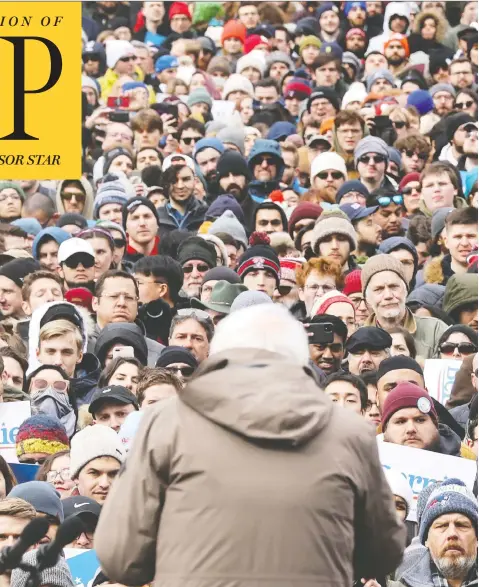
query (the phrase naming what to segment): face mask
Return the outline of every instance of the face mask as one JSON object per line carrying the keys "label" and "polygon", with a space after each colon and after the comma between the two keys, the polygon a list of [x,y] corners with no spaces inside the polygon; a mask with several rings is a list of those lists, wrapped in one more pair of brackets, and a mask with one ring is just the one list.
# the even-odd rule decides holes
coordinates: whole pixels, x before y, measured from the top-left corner
{"label": "face mask", "polygon": [[59,419],[65,427],[69,437],[71,437],[75,431],[75,415],[67,395],[50,387],[35,396],[31,400],[33,414],[42,413],[50,416]]}

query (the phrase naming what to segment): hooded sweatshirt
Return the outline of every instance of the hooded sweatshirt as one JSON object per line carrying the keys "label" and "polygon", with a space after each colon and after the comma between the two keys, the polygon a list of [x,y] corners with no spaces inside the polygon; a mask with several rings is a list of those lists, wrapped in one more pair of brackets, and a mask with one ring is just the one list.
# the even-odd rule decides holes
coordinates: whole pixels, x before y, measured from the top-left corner
{"label": "hooded sweatshirt", "polygon": [[260,203],[266,199],[272,191],[279,189],[279,184],[283,174],[285,165],[281,155],[280,145],[275,141],[264,139],[257,139],[252,148],[248,160],[248,167],[253,178],[254,176],[255,159],[261,155],[270,155],[277,161],[276,170],[276,175],[273,180],[265,181],[254,179],[249,183],[249,194],[255,202]]}
{"label": "hooded sweatshirt", "polygon": [[[282,355],[255,349],[235,349],[211,357],[201,364],[198,371],[179,396],[163,402],[162,409],[146,412],[132,448],[127,467],[123,470],[121,484],[113,484],[96,530],[96,549],[102,568],[110,579],[126,584],[139,585],[152,582],[155,587],[185,584],[191,587],[234,585],[253,585],[290,587],[352,585],[356,577],[385,576],[400,563],[405,541],[405,528],[396,518],[390,491],[380,465],[374,432],[367,422],[351,412],[335,406],[326,395],[320,392],[308,367],[292,363]],[[129,527],[128,534],[119,530]]]}
{"label": "hooded sweatshirt", "polygon": [[133,347],[135,356],[142,364],[146,365],[148,354],[148,348],[144,337],[139,327],[125,323],[113,323],[105,326],[100,332],[95,344],[94,351],[95,356],[99,359],[101,366],[105,364],[106,355],[113,344],[121,342],[123,344]]}
{"label": "hooded sweatshirt", "polygon": [[[397,15],[404,16],[410,23],[410,9],[409,2],[391,2],[385,7],[384,20],[384,26],[383,33],[371,39],[369,43],[367,52],[378,51],[384,54],[384,44],[394,32],[390,29],[390,21],[393,15]],[[406,30],[405,34],[407,34]]]}
{"label": "hooded sweatshirt", "polygon": [[[94,198],[93,193],[93,189],[90,183],[84,178],[82,177],[76,181],[80,182],[86,195],[84,208],[83,209],[82,216],[89,220],[92,219]],[[69,183],[74,180],[64,180],[59,182],[57,189],[56,198],[56,203],[57,211],[60,216],[66,212],[64,206],[61,196],[61,194],[64,184]]]}

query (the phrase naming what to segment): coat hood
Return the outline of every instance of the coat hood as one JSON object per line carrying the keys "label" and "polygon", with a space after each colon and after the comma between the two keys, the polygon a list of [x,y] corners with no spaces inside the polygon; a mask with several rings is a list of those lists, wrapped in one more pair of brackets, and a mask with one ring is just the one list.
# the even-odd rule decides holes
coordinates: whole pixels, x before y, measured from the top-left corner
{"label": "coat hood", "polygon": [[[84,208],[82,214],[86,219],[90,220],[92,219],[94,198],[93,193],[93,189],[90,183],[85,178],[81,177],[77,180],[75,180],[80,182],[86,195]],[[66,212],[64,208],[63,202],[61,198],[61,192],[65,183],[68,183],[74,180],[63,180],[59,182],[57,187],[56,198],[56,202],[57,212],[61,215]]]}
{"label": "coat hood", "polygon": [[148,356],[148,350],[143,331],[137,324],[127,323],[113,323],[105,326],[101,331],[95,344],[94,353],[102,365],[104,364],[107,352],[114,343],[120,343],[133,347],[135,356],[143,365],[146,365]]}
{"label": "coat hood", "polygon": [[253,349],[233,349],[216,355],[203,362],[192,380],[180,394],[180,400],[210,420],[241,435],[252,442],[269,442],[292,448],[303,445],[320,432],[329,421],[332,415],[333,404],[317,386],[308,368],[289,363],[283,356],[271,352]]}
{"label": "coat hood", "polygon": [[[251,176],[254,177],[253,170],[254,172],[254,164],[253,160],[259,155],[268,154],[274,157],[277,161],[277,173],[275,179],[277,181],[281,179],[284,171],[284,162],[281,155],[281,151],[279,143],[277,141],[266,139],[259,139],[255,141],[248,158],[248,167],[251,173]],[[263,184],[267,182],[259,182]]]}
{"label": "coat hood", "polygon": [[478,299],[478,295],[477,291],[478,287],[478,278],[477,274],[467,274],[454,274],[449,280],[446,287],[443,304],[443,309],[446,313],[450,314],[459,308],[460,306],[472,304],[477,304]]}
{"label": "coat hood", "polygon": [[72,237],[69,233],[60,228],[56,227],[47,227],[49,228],[42,229],[35,237],[32,243],[32,254],[34,259],[38,260],[39,250],[38,252],[39,247],[43,240],[52,239],[56,241],[58,245]]}
{"label": "coat hood", "polygon": [[450,427],[445,424],[439,423],[439,428],[440,441],[439,450],[435,451],[443,454],[453,456],[460,456],[461,446],[461,439]]}
{"label": "coat hood", "polygon": [[392,17],[396,15],[405,17],[410,23],[410,16],[411,8],[409,2],[391,2],[385,7],[384,22],[384,26],[383,33],[386,33],[388,36],[394,33],[390,28],[390,21]]}
{"label": "coat hood", "polygon": [[411,303],[415,302],[424,305],[442,307],[445,289],[445,286],[435,283],[428,283],[417,288],[412,291],[407,298],[407,303]]}
{"label": "coat hood", "polygon": [[426,11],[424,12],[420,12],[416,17],[414,23],[414,31],[419,34],[424,23],[426,19],[433,19],[436,23],[436,34],[434,40],[438,42],[442,42],[446,35],[447,27],[447,23],[445,19],[441,15],[436,12],[430,11]]}

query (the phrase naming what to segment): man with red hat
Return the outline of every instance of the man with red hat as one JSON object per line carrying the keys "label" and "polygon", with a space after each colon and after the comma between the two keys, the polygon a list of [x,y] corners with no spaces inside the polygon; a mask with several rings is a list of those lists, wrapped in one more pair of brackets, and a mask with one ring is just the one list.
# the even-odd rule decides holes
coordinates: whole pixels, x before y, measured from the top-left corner
{"label": "man with red hat", "polygon": [[298,117],[301,103],[311,95],[312,89],[308,82],[302,78],[292,78],[284,88],[283,94],[285,106],[289,113],[296,118]]}
{"label": "man with red hat", "polygon": [[396,77],[397,77],[406,69],[409,64],[409,57],[410,53],[408,41],[405,35],[398,33],[393,33],[384,44],[384,54],[387,58],[389,71]]}
{"label": "man with red hat", "polygon": [[452,430],[448,430],[448,435],[440,435],[439,428],[439,418],[432,399],[426,390],[410,382],[400,382],[387,396],[383,406],[381,423],[384,434],[384,441],[396,444],[454,456],[460,456],[460,439]]}
{"label": "man with red hat", "polygon": [[291,258],[285,257],[280,259],[280,282],[274,293],[273,298],[274,302],[283,304],[288,309],[292,308],[299,300],[299,294],[297,286],[296,274],[296,270],[302,266],[304,259],[300,258]]}
{"label": "man with red hat", "polygon": [[183,2],[174,2],[171,6],[169,12],[170,26],[172,31],[181,35],[189,31],[192,25],[192,16],[189,9],[188,4]]}

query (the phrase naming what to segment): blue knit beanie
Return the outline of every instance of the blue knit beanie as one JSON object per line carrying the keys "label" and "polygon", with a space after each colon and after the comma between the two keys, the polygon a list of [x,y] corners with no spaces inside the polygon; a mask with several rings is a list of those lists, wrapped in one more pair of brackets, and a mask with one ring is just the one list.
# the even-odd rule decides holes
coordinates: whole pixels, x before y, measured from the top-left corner
{"label": "blue knit beanie", "polygon": [[431,493],[422,513],[419,528],[419,536],[421,544],[425,544],[427,539],[429,530],[434,521],[440,516],[453,513],[458,514],[462,514],[470,519],[474,526],[477,527],[478,517],[478,507],[477,500],[474,495],[466,486],[463,481],[454,478],[450,478],[439,484]]}
{"label": "blue knit beanie", "polygon": [[434,104],[433,99],[428,91],[419,89],[412,92],[409,95],[407,99],[407,106],[412,106],[416,108],[421,116],[422,116],[430,112],[434,109]]}

